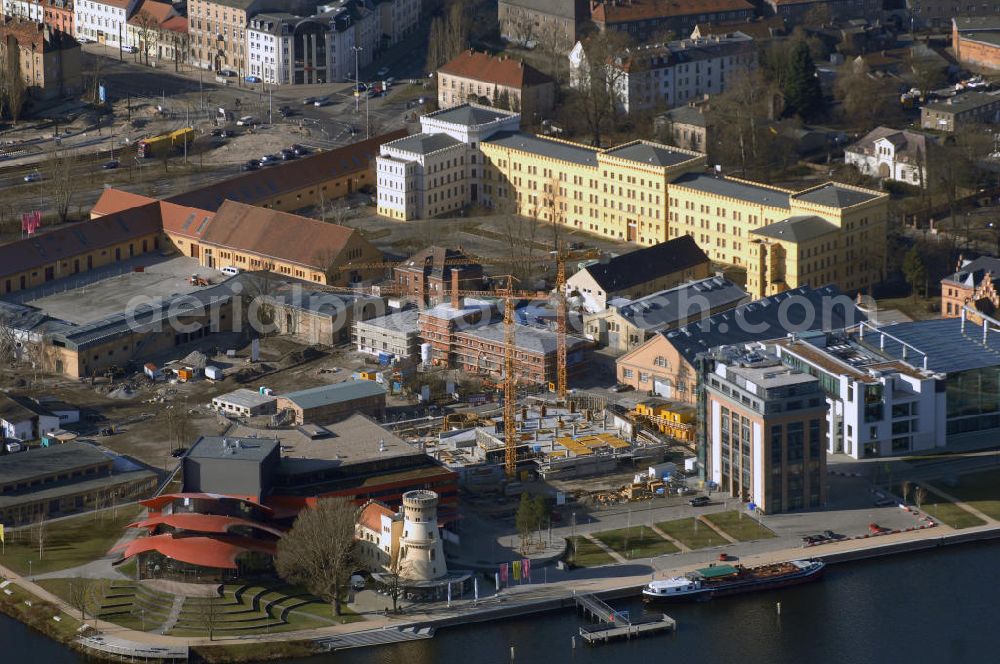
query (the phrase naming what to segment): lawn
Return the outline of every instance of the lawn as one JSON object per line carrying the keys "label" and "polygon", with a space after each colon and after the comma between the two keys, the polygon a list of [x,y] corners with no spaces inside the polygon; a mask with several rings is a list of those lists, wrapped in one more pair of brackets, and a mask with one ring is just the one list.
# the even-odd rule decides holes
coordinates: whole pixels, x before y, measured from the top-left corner
{"label": "lawn", "polygon": [[138,516],[144,508],[138,505],[120,507],[115,518],[109,511],[96,515],[91,513],[45,523],[42,553],[40,558],[35,526],[6,533],[5,551],[0,558],[1,563],[23,575],[29,574],[29,560],[31,573],[38,574],[71,568],[103,557],[124,532],[124,527]]}
{"label": "lawn", "polygon": [[705,524],[700,522],[694,518],[685,518],[656,524],[659,529],[681,542],[693,550],[716,546],[726,545],[730,543]]}
{"label": "lawn", "polygon": [[[61,612],[52,605],[42,600],[13,583],[7,586],[6,590],[11,591],[10,596],[0,590],[0,604],[3,604],[3,613],[14,617],[26,624],[57,640],[68,641],[76,637],[80,622],[74,617]],[[52,616],[58,616],[61,620],[55,621]],[[28,606],[24,601],[30,601],[32,605]]]}
{"label": "lawn", "polygon": [[583,536],[576,536],[569,539],[571,553],[569,555],[567,559],[571,564],[581,567],[592,567],[610,564],[615,562],[613,558],[598,546]]}
{"label": "lawn", "polygon": [[958,485],[952,486],[940,482],[934,486],[964,502],[968,503],[991,518],[1000,520],[1000,470],[995,469],[987,471],[963,475],[958,478]]}
{"label": "lawn", "polygon": [[905,314],[915,320],[921,320],[939,317],[940,307],[940,297],[934,297],[928,298],[907,296],[899,298],[885,298],[877,300],[877,305],[880,310],[884,310],[895,309]]}
{"label": "lawn", "polygon": [[670,542],[664,539],[649,527],[643,525],[597,533],[593,536],[628,559],[647,558],[678,552],[678,548]]}
{"label": "lawn", "polygon": [[760,524],[754,516],[738,511],[727,511],[705,515],[708,520],[733,538],[739,541],[749,541],[776,537],[771,530]]}
{"label": "lawn", "polygon": [[[985,523],[981,518],[928,490],[926,496],[921,505],[921,509],[935,519],[955,529],[959,529],[982,525]],[[892,492],[897,496],[902,496],[902,484],[897,484],[892,487]],[[942,490],[955,496],[954,488],[942,486]],[[906,504],[913,504],[912,488]]]}

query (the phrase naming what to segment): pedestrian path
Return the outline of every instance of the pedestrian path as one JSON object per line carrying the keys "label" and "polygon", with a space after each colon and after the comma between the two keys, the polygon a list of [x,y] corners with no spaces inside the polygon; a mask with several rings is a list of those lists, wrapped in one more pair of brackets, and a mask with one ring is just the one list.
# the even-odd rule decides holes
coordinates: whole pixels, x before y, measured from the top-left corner
{"label": "pedestrian path", "polygon": [[997,520],[983,512],[975,507],[932,485],[924,483],[919,483],[929,491],[953,503],[957,506],[978,517],[987,523],[997,523]]}
{"label": "pedestrian path", "polygon": [[737,539],[734,538],[708,519],[703,515],[697,517],[697,520],[707,526],[730,543],[735,544],[739,543]]}
{"label": "pedestrian path", "polygon": [[589,533],[583,535],[583,537],[597,546],[610,556],[617,562],[621,563],[625,563],[628,561],[622,555]]}
{"label": "pedestrian path", "polygon": [[661,530],[654,524],[650,525],[651,530],[665,540],[671,543],[682,552],[687,553],[692,550],[689,546],[680,541]]}
{"label": "pedestrian path", "polygon": [[179,618],[185,600],[184,596],[174,596],[172,605],[169,613],[163,624],[155,631],[160,634],[167,634],[174,628]]}

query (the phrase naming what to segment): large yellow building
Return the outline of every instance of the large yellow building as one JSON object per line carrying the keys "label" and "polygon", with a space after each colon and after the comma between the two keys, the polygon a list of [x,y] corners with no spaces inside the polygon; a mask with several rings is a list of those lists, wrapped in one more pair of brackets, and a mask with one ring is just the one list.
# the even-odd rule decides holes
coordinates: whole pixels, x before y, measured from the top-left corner
{"label": "large yellow building", "polygon": [[[433,178],[397,178],[392,170],[424,164],[418,156],[389,155],[392,143],[385,145],[378,164],[380,213],[402,220],[422,217],[419,206],[402,207],[410,200],[451,200],[454,205],[482,204],[606,237],[649,246],[685,235],[691,236],[713,261],[747,269],[747,291],[755,299],[805,285],[818,286],[833,283],[847,291],[866,288],[884,278],[888,194],[831,182],[796,191],[705,173],[705,154],[641,140],[605,149],[516,131],[514,114],[485,107],[466,105],[424,117],[421,137],[438,136],[463,155],[455,160],[460,172],[437,183]],[[389,210],[390,195],[400,202],[397,210]]]}

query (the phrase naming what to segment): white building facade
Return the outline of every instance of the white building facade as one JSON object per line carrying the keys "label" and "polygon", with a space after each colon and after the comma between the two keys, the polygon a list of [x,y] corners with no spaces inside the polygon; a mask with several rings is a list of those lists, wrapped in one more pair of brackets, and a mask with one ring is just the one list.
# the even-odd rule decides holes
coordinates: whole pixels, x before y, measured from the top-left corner
{"label": "white building facade", "polygon": [[479,148],[481,141],[501,131],[516,131],[520,124],[520,114],[471,104],[467,104],[425,115],[421,119],[421,132],[383,145],[377,162],[377,208],[380,215],[400,220],[434,217],[482,201],[483,158]]}
{"label": "white building facade", "polygon": [[113,47],[129,46],[128,19],[135,10],[138,0],[77,0],[74,4],[74,13],[75,35],[78,39],[82,38]]}
{"label": "white building facade", "polygon": [[44,22],[44,7],[39,0],[3,0],[3,15],[15,17],[39,23]]}
{"label": "white building facade", "polygon": [[[609,65],[609,84],[614,87],[615,104],[626,113],[650,109],[676,107],[705,96],[719,94],[727,90],[731,84],[756,68],[758,63],[756,44],[752,38],[740,31],[726,35],[717,35],[696,39],[688,39],[627,49]],[[571,87],[579,87],[587,69],[587,57],[582,43],[578,42],[569,54]]]}
{"label": "white building facade", "polygon": [[928,155],[928,142],[935,140],[923,134],[906,130],[897,130],[886,127],[878,127],[854,144],[845,149],[845,162],[855,166],[862,174],[882,180],[892,180],[923,188],[927,186]]}
{"label": "white building facade", "polygon": [[784,364],[818,377],[827,395],[827,452],[844,454],[855,459],[898,456],[944,447],[946,440],[946,393],[939,388],[945,377],[920,368],[919,351],[911,350],[916,366],[874,353],[869,346],[882,343],[879,338],[886,332],[870,329],[866,333],[863,323],[860,336],[869,342],[863,346],[855,334],[837,333],[806,333],[799,338],[777,341],[772,348]]}

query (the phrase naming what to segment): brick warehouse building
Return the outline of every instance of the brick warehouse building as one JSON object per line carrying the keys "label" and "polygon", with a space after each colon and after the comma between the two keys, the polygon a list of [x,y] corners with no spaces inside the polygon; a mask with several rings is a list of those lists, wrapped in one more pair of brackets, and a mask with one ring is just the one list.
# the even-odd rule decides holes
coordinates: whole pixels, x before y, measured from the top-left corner
{"label": "brick warehouse building", "polygon": [[956,17],[952,19],[952,44],[956,58],[964,65],[993,70],[1000,70],[1000,17]]}

